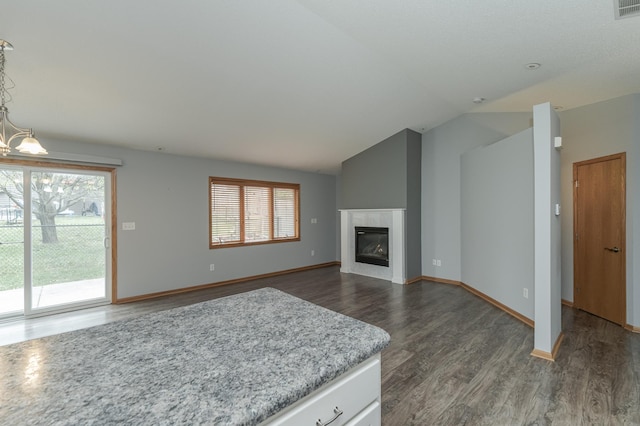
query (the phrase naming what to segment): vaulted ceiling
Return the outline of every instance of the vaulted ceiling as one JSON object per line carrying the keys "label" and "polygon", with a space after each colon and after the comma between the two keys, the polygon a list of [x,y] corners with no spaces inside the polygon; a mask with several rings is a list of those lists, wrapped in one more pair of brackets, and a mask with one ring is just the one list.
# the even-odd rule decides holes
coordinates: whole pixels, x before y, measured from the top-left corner
{"label": "vaulted ceiling", "polygon": [[[15,124],[32,127],[44,141],[48,137],[239,161],[327,173],[337,173],[341,162],[404,128],[424,132],[463,113],[481,111],[530,111],[534,104],[548,101],[564,110],[640,91],[640,17],[614,20],[614,0],[489,0],[485,1],[399,0],[188,0],[174,1],[142,0],[23,0],[0,2],[0,38],[10,41],[16,50],[7,53],[7,74],[15,83],[8,106]],[[527,63],[541,63],[539,70],[526,69]],[[487,98],[482,105],[472,103],[474,97]]]}

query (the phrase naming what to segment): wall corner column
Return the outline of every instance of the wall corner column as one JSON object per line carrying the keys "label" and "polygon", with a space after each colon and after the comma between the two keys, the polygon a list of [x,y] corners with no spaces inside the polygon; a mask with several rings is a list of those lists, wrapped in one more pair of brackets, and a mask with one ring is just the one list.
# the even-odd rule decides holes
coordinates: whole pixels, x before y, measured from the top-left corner
{"label": "wall corner column", "polygon": [[558,117],[550,103],[533,106],[534,122],[534,285],[535,290],[534,319],[535,324],[534,335],[534,356],[553,359],[561,341],[561,244],[560,219],[555,207],[560,201],[560,152],[554,148],[554,138],[560,135],[560,125]]}

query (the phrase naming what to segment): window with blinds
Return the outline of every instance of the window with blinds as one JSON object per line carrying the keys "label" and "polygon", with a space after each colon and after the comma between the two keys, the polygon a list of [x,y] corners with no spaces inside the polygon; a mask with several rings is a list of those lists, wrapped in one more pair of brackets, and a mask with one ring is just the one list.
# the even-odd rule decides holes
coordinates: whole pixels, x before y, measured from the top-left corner
{"label": "window with blinds", "polygon": [[299,184],[294,184],[209,177],[210,193],[210,248],[214,248],[234,246],[299,240]]}

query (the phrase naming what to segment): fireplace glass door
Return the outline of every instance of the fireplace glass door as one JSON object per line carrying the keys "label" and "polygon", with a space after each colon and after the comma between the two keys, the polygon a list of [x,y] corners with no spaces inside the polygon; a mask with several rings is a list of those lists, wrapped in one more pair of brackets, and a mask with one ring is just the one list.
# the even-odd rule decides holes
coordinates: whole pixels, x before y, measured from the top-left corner
{"label": "fireplace glass door", "polygon": [[356,249],[355,258],[356,262],[388,267],[389,263],[388,228],[372,227],[355,227],[355,251]]}

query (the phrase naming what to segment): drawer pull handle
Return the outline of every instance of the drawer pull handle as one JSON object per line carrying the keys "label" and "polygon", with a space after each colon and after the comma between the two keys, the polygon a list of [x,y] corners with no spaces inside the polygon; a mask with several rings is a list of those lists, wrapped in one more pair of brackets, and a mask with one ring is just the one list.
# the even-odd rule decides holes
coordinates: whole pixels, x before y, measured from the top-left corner
{"label": "drawer pull handle", "polygon": [[316,423],[316,426],[326,426],[334,422],[337,418],[343,414],[343,411],[341,410],[337,407],[335,407],[333,411],[334,411],[334,417],[325,423],[324,424],[320,418]]}

